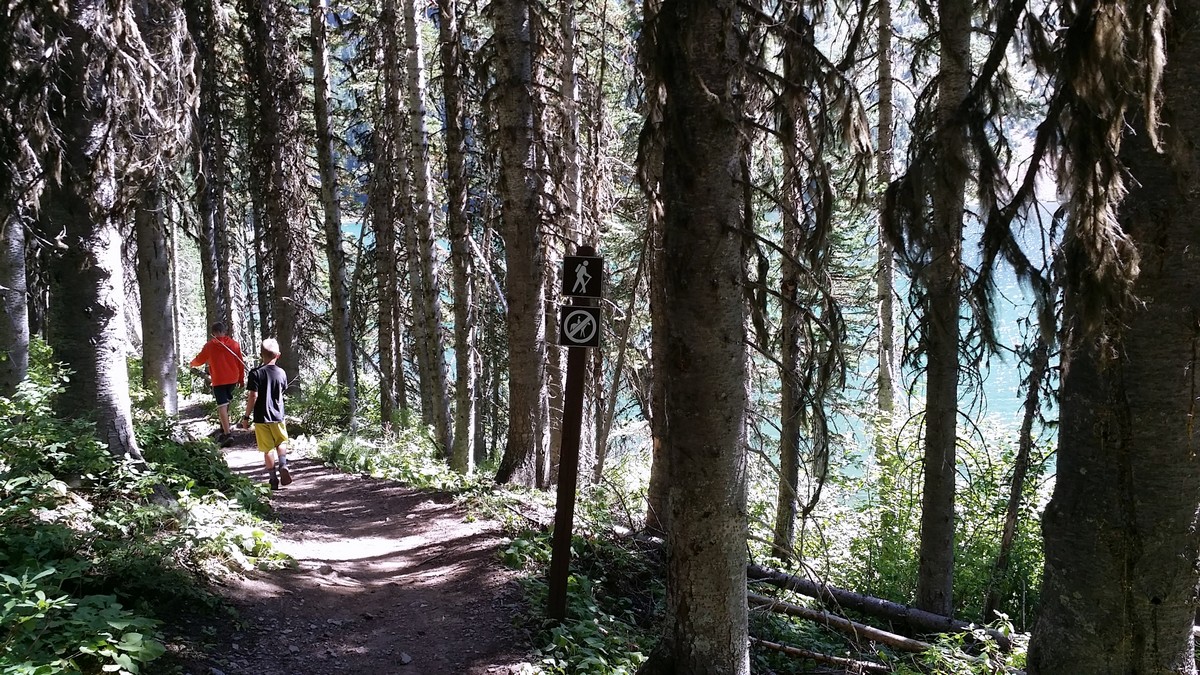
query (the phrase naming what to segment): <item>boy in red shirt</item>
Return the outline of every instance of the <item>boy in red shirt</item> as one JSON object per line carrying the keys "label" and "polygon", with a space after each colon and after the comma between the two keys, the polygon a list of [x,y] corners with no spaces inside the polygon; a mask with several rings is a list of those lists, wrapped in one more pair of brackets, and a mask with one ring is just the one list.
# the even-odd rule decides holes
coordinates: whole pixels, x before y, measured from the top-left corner
{"label": "boy in red shirt", "polygon": [[244,382],[244,357],[237,341],[228,336],[225,324],[217,321],[211,327],[212,338],[207,342],[200,352],[190,363],[193,368],[208,363],[212,388],[218,407],[218,412],[222,431],[219,437],[219,443],[223,446],[230,444],[232,440],[231,425],[229,419],[228,406],[233,397],[235,387]]}

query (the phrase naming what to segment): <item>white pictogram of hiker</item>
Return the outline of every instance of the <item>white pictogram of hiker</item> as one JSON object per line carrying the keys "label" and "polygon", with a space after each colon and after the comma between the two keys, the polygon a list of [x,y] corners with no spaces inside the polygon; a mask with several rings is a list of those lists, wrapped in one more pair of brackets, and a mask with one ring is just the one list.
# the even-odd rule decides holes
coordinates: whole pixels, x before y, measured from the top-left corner
{"label": "white pictogram of hiker", "polygon": [[572,293],[582,293],[586,292],[588,284],[593,276],[587,272],[588,261],[585,260],[576,266],[576,278],[572,288]]}

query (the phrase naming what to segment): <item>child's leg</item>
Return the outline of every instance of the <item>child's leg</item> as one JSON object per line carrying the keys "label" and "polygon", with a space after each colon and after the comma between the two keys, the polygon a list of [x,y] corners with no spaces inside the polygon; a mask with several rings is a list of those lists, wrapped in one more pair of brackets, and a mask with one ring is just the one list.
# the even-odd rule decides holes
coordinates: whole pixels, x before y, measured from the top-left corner
{"label": "child's leg", "polygon": [[228,409],[229,405],[230,404],[226,403],[218,406],[218,411],[221,428],[223,433],[227,435],[231,433],[231,428]]}
{"label": "child's leg", "polygon": [[276,452],[278,456],[278,461],[280,478],[281,485],[289,485],[292,481],[292,477],[288,468],[286,456],[287,451],[283,443],[276,447]]}

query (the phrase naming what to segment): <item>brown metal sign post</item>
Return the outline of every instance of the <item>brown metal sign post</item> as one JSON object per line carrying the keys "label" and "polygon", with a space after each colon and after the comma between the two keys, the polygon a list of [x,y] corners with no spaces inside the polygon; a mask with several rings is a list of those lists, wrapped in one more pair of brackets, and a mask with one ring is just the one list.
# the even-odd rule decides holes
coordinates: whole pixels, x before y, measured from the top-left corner
{"label": "brown metal sign post", "polygon": [[599,346],[600,328],[600,308],[590,306],[591,298],[599,298],[602,283],[603,261],[591,246],[579,246],[576,255],[564,258],[563,293],[572,296],[571,303],[561,307],[559,344],[567,347],[567,365],[555,518],[552,546],[547,613],[549,618],[559,621],[566,619],[568,581],[577,483],[587,348]]}

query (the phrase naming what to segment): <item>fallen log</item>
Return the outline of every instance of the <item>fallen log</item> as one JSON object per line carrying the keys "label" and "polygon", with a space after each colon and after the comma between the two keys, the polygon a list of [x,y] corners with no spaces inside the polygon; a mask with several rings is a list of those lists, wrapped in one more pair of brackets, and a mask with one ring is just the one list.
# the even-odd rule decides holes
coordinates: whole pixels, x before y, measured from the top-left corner
{"label": "fallen log", "polygon": [[819,610],[811,609],[792,603],[751,593],[747,596],[751,607],[760,607],[768,610],[817,622],[839,631],[893,647],[900,650],[919,653],[932,648],[930,644],[857,622]]}
{"label": "fallen log", "polygon": [[[763,582],[817,599],[826,604],[842,609],[848,609],[872,616],[902,623],[915,633],[948,633],[969,631],[981,627],[901,604],[817,583],[807,579],[756,565],[748,565],[747,570],[748,582]],[[1011,648],[1011,642],[1006,635],[993,629],[983,628],[989,636],[995,639],[1000,648],[1007,653]]]}
{"label": "fallen log", "polygon": [[864,673],[868,672],[889,673],[893,672],[892,668],[878,663],[834,656],[769,641],[750,636],[750,642],[759,646],[793,656],[809,659],[817,662],[840,667],[848,673]]}

